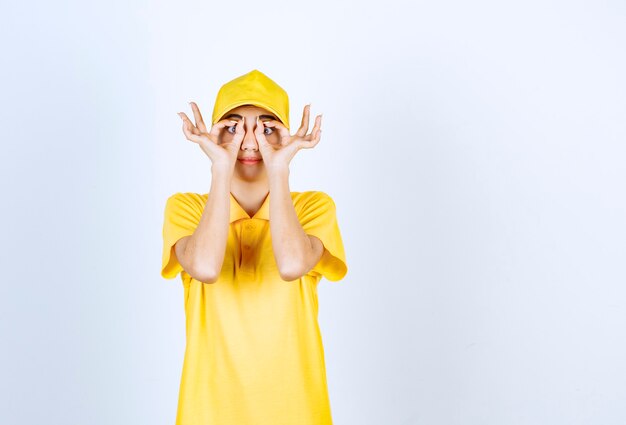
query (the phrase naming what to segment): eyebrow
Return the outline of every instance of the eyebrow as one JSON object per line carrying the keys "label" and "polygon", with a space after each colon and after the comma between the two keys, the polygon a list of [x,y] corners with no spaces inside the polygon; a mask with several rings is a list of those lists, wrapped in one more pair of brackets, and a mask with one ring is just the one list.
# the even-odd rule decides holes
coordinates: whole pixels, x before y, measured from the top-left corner
{"label": "eyebrow", "polygon": [[[278,122],[278,118],[272,115],[260,115],[259,118],[262,119],[266,119],[277,120]],[[244,118],[242,116],[238,114],[233,113],[224,117],[223,119],[228,119],[232,117],[240,119]]]}

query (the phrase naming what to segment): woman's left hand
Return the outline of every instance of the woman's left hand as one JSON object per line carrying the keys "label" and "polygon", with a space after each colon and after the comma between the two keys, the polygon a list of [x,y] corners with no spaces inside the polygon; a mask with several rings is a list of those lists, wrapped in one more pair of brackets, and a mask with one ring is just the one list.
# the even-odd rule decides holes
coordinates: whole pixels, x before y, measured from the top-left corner
{"label": "woman's left hand", "polygon": [[[277,171],[288,170],[291,159],[295,156],[296,152],[303,148],[310,149],[317,145],[321,136],[321,114],[316,117],[314,126],[311,132],[307,135],[309,124],[310,105],[305,105],[301,124],[298,130],[294,135],[290,135],[288,130],[280,121],[274,120],[270,120],[262,122],[257,119],[257,124],[255,130],[255,134],[264,163],[268,172]],[[280,141],[278,145],[270,144],[265,137],[264,131],[265,127],[277,128],[280,137]]]}

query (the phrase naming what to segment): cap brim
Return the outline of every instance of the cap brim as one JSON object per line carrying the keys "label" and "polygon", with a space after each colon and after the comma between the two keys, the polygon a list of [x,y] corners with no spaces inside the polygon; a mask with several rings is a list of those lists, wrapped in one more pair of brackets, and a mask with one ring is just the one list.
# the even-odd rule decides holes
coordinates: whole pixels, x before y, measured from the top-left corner
{"label": "cap brim", "polygon": [[263,108],[273,113],[283,124],[289,130],[289,124],[284,117],[280,116],[280,115],[275,109],[270,106],[258,101],[259,100],[248,99],[250,100],[240,100],[234,103],[229,105],[222,110],[217,116],[219,117],[213,124],[221,120],[226,113],[231,110],[239,106],[246,105],[250,104],[256,106]]}

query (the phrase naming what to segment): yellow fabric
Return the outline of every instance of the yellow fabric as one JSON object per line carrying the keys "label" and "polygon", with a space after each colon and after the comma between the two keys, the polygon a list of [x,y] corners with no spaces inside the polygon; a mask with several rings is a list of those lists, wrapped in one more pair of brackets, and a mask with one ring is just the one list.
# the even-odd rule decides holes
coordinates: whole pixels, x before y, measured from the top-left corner
{"label": "yellow fabric", "polygon": [[179,264],[173,247],[177,239],[194,233],[210,194],[177,193],[168,198],[165,209],[163,236],[162,276],[172,280],[180,271],[184,289],[184,302],[186,318],[186,348],[178,401],[176,425],[332,425],[332,419],[326,379],[323,345],[317,319],[318,311],[317,285],[323,276],[332,281],[339,281],[347,272],[345,254],[336,216],[335,204],[330,196],[321,191],[291,192],[294,208],[305,233],[319,237],[325,248],[323,257],[309,273],[291,282],[281,280],[273,254],[269,218],[269,193],[260,209],[251,218],[230,193],[230,226],[223,266],[218,280],[212,284],[205,284],[190,277]]}
{"label": "yellow fabric", "polygon": [[214,106],[212,117],[212,123],[214,124],[220,120],[228,111],[241,105],[250,104],[261,107],[275,114],[288,130],[290,128],[289,121],[289,101],[287,92],[274,81],[257,69],[251,71],[226,83],[219,89]]}

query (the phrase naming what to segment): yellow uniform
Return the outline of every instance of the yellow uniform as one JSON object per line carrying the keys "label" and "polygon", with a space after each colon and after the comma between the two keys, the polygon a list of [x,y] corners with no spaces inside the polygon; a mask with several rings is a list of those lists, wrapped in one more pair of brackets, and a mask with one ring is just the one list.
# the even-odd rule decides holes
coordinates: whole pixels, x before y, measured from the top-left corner
{"label": "yellow uniform", "polygon": [[211,284],[201,283],[184,271],[176,258],[174,246],[177,240],[193,233],[198,224],[209,194],[175,193],[166,202],[163,235],[162,277],[173,279],[180,271],[183,284],[186,321],[186,348],[180,386],[176,425],[332,425],[322,341],[317,319],[318,313],[317,285],[322,276],[336,282],[347,274],[345,254],[336,216],[335,204],[330,196],[320,191],[291,192],[294,208],[305,233],[318,237],[324,245],[324,254],[316,266],[301,278],[289,282],[281,280],[273,253],[269,221],[269,193],[258,212],[252,218],[230,194],[230,224],[224,261],[218,280]]}

